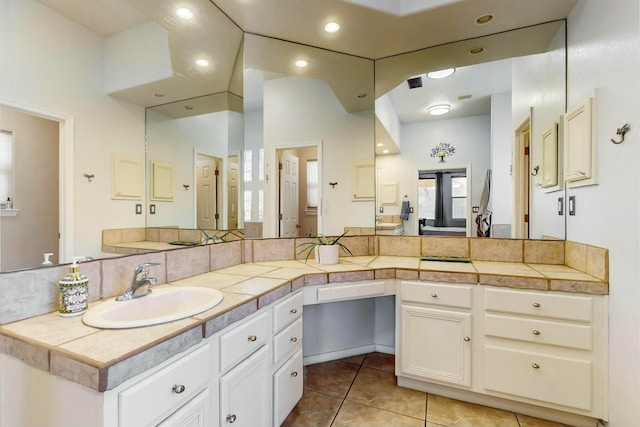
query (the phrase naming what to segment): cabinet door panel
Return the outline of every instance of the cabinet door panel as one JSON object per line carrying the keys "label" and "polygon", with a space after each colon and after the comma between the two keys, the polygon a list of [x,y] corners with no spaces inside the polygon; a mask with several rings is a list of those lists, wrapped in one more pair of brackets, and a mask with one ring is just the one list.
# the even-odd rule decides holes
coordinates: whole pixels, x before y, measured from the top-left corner
{"label": "cabinet door panel", "polygon": [[210,425],[209,416],[209,401],[210,403],[209,389],[206,389],[164,421],[157,426],[160,427],[206,427]]}
{"label": "cabinet door panel", "polygon": [[264,346],[223,376],[220,381],[220,425],[238,427],[267,427],[269,418],[269,410],[267,404],[270,398],[270,390],[268,354],[268,346]]}
{"label": "cabinet door panel", "polygon": [[303,393],[303,363],[302,350],[298,350],[274,375],[274,415],[275,425],[278,426],[282,423],[301,398]]}
{"label": "cabinet door panel", "polygon": [[466,313],[449,311],[402,305],[401,366],[401,371],[407,374],[427,379],[467,386],[471,386],[471,346],[469,340],[471,336],[471,313]]}

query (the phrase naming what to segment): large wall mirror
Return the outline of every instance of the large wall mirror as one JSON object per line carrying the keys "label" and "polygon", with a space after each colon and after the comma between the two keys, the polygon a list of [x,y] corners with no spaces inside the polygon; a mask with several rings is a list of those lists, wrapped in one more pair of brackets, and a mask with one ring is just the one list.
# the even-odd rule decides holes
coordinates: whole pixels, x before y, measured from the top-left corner
{"label": "large wall mirror", "polygon": [[[539,141],[564,112],[565,77],[564,22],[556,22],[374,60],[244,32],[210,0],[192,0],[196,14],[186,30],[179,18],[165,19],[173,12],[168,1],[128,0],[122,4],[131,7],[121,27],[90,31],[72,15],[55,10],[55,0],[1,2],[7,21],[0,33],[9,42],[0,53],[0,60],[6,69],[0,88],[0,119],[8,119],[14,111],[52,121],[58,157],[58,203],[44,200],[45,208],[28,207],[24,189],[15,198],[16,217],[1,217],[2,252],[9,247],[22,261],[2,271],[40,266],[43,253],[54,252],[53,263],[68,262],[73,254],[103,258],[119,253],[102,251],[102,230],[156,227],[244,229],[246,237],[267,237],[341,234],[347,226],[354,233],[372,234],[379,215],[400,215],[405,194],[414,210],[402,224],[404,234],[420,234],[417,199],[419,171],[441,167],[439,159],[428,154],[441,141],[455,146],[455,154],[445,158],[444,165],[469,170],[466,211],[479,205],[486,169],[493,170],[493,225],[512,225],[515,192],[509,183],[519,177],[530,176],[528,204],[529,237],[564,237],[564,218],[557,215],[562,189],[532,175],[534,166],[542,164]],[[404,122],[395,88],[408,85],[406,80],[430,70],[456,66],[455,78],[476,67],[486,67],[479,72],[497,75],[509,61],[511,89],[495,83],[500,93],[476,92],[481,103],[503,113],[483,120],[479,128],[456,126],[455,120],[473,120],[450,116],[448,129],[433,122]],[[114,154],[136,159],[142,166],[139,198],[113,199],[111,178]],[[198,223],[198,165],[208,161],[221,166],[212,223]],[[530,126],[530,171],[510,160],[515,130]],[[54,209],[59,215],[51,215],[50,240],[35,225],[20,226],[21,230],[37,230],[38,237],[19,235],[7,243],[14,221],[29,218],[44,227],[41,213]],[[383,155],[375,144],[395,141],[397,154]],[[280,172],[296,162],[298,182]],[[475,151],[464,149],[473,139],[483,143]],[[208,66],[193,65],[195,58],[209,60]],[[299,192],[283,192],[290,183],[300,188]],[[483,46],[484,52],[471,57],[468,51]],[[493,116],[484,109],[472,117]],[[297,60],[306,60],[306,67],[296,67]],[[298,209],[292,209],[291,199],[297,198]],[[417,163],[405,163],[411,155]]]}
{"label": "large wall mirror", "polygon": [[[558,210],[564,194],[560,180],[542,182],[543,171],[558,177],[561,159],[543,169],[543,136],[556,127],[565,111],[565,21],[558,21],[480,38],[453,43],[376,61],[376,141],[377,171],[376,234],[479,236],[476,219],[480,213],[481,233],[495,237],[538,238],[565,239],[565,220]],[[453,74],[445,78],[429,77],[426,73],[453,68]],[[442,105],[446,114],[430,114],[428,109]],[[563,152],[558,145],[558,132],[553,132],[556,154]],[[490,195],[488,207],[482,192]],[[489,170],[491,174],[489,186],[486,179]],[[483,209],[491,211],[489,217]]]}

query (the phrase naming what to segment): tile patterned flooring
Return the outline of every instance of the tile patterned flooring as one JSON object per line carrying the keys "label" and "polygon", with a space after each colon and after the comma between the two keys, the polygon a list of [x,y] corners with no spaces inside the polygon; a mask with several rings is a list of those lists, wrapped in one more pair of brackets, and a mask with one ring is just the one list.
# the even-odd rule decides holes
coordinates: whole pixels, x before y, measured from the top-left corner
{"label": "tile patterned flooring", "polygon": [[281,427],[414,427],[570,427],[564,425],[511,412],[460,401],[397,386],[394,371],[394,356],[380,353],[372,353],[343,359],[306,366],[304,370],[304,390],[302,399],[283,423]]}

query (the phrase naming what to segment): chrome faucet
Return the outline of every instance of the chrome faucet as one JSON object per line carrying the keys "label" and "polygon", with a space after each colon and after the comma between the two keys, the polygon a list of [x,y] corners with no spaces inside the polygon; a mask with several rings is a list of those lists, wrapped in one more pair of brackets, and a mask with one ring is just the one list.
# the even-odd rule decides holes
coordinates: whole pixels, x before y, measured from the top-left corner
{"label": "chrome faucet", "polygon": [[152,292],[150,287],[157,284],[157,279],[149,276],[148,267],[160,265],[160,263],[144,263],[137,266],[134,273],[130,287],[122,294],[116,297],[116,301],[125,301],[144,296]]}

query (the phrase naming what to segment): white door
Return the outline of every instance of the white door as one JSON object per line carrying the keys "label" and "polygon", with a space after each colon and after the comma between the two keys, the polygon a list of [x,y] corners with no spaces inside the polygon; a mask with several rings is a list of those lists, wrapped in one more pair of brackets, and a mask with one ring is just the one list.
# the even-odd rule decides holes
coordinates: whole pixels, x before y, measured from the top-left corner
{"label": "white door", "polygon": [[228,164],[228,229],[238,229],[238,164],[237,157],[230,157]]}
{"label": "white door", "polygon": [[203,229],[217,229],[217,179],[219,172],[218,168],[219,162],[216,158],[198,155],[196,169],[197,191],[197,227]]}
{"label": "white door", "polygon": [[268,403],[270,395],[269,368],[267,359],[267,352],[268,346],[264,346],[252,355],[226,374],[220,380],[220,426],[226,426],[233,423],[233,427],[266,427],[270,420]]}
{"label": "white door", "polygon": [[401,371],[409,375],[467,386],[471,386],[471,314],[468,313],[401,305],[402,322],[401,343]]}
{"label": "white door", "polygon": [[282,153],[280,168],[280,237],[297,237],[299,225],[298,213],[299,209],[299,160],[296,156],[286,153]]}

